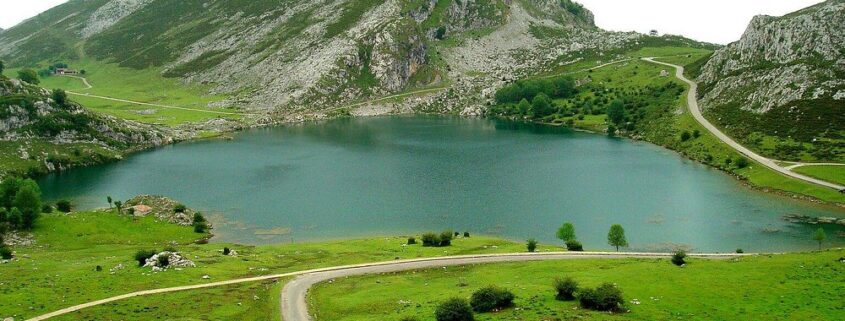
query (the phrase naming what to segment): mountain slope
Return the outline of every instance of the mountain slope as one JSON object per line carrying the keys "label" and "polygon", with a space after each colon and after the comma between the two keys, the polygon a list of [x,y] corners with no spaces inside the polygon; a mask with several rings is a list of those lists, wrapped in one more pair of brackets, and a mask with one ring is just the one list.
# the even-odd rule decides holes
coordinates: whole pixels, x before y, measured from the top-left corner
{"label": "mountain slope", "polygon": [[716,52],[702,69],[698,80],[702,86],[701,102],[710,117],[735,137],[743,137],[744,142],[772,156],[791,160],[812,159],[841,160],[845,150],[845,63],[845,1],[836,0],[822,3],[782,17],[759,16],[754,18],[741,39]]}
{"label": "mountain slope", "polygon": [[560,57],[571,52],[617,48],[638,40],[639,34],[603,32],[594,26],[592,14],[577,3],[567,0],[388,0],[325,0],[315,1],[293,0],[217,0],[203,1],[139,0],[73,0],[0,34],[0,56],[14,66],[24,66],[90,57],[137,69],[162,68],[162,76],[180,78],[187,82],[211,85],[212,93],[230,94],[232,104],[256,110],[274,110],[282,117],[295,111],[326,109],[365,99],[431,87],[452,87],[455,91],[389,108],[479,113],[487,100],[477,94],[507,77],[527,75],[546,70]]}

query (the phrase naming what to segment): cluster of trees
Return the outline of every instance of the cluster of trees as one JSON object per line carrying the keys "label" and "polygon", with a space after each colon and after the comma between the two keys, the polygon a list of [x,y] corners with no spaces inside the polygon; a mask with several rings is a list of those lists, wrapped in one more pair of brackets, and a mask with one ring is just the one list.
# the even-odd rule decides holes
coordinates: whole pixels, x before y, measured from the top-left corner
{"label": "cluster of trees", "polygon": [[15,229],[28,230],[33,228],[36,220],[42,211],[47,212],[53,211],[51,207],[42,203],[41,196],[41,192],[39,187],[32,179],[24,179],[10,178],[0,183],[0,235],[11,229]]}
{"label": "cluster of trees", "polygon": [[497,91],[495,95],[496,102],[499,104],[498,108],[494,108],[494,113],[505,115],[516,115],[531,116],[535,118],[541,118],[553,114],[558,111],[559,107],[554,105],[553,99],[574,97],[578,92],[573,79],[569,77],[562,77],[552,80],[532,80],[518,81]]}
{"label": "cluster of trees", "polygon": [[26,68],[18,71],[18,79],[33,85],[37,85],[41,82],[36,71],[32,69]]}
{"label": "cluster of trees", "polygon": [[[557,238],[564,242],[568,251],[583,251],[583,246],[577,239],[574,225],[570,222],[566,222],[560,227],[559,227],[556,233]],[[610,229],[607,237],[609,246],[610,245],[615,247],[618,252],[620,247],[626,247],[629,245],[626,238],[624,228],[618,224],[613,224]]]}

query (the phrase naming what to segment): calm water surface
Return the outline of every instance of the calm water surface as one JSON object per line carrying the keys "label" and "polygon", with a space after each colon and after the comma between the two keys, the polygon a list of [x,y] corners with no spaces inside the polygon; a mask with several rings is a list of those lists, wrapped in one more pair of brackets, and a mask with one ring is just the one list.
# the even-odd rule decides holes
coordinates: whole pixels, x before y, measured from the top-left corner
{"label": "calm water surface", "polygon": [[[205,212],[216,223],[215,240],[258,244],[412,233],[449,229],[521,240],[531,237],[553,243],[555,230],[564,220],[574,222],[578,236],[588,249],[609,249],[605,237],[610,224],[619,223],[625,227],[632,250],[664,250],[681,244],[697,251],[781,251],[813,248],[812,227],[786,223],[779,218],[786,213],[843,217],[845,213],[838,209],[816,206],[750,190],[723,173],[685,160],[676,154],[649,144],[553,128],[476,119],[417,116],[352,119],[241,132],[231,141],[214,140],[180,144],[134,155],[121,162],[48,176],[39,181],[49,199],[70,198],[82,208],[104,207],[107,194],[122,200],[141,193],[166,195]],[[830,244],[845,245],[845,239],[835,237],[843,228],[828,227]]]}

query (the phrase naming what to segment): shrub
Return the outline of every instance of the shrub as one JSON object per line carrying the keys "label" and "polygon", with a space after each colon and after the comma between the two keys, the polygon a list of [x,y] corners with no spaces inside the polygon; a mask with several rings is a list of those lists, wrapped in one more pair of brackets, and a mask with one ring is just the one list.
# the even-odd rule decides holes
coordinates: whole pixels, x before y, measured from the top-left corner
{"label": "shrub", "polygon": [[749,164],[749,160],[743,157],[739,157],[735,162],[735,166],[736,164],[737,168],[742,169],[748,166]]}
{"label": "shrub", "polygon": [[622,291],[611,283],[605,283],[594,289],[582,289],[578,297],[580,304],[583,308],[601,311],[619,311],[622,307],[624,300],[622,295]]}
{"label": "shrub", "polygon": [[583,247],[581,243],[579,241],[575,240],[570,240],[572,241],[567,241],[566,244],[567,250],[572,251],[583,251]]}
{"label": "shrub", "polygon": [[473,293],[470,300],[470,305],[474,311],[482,313],[509,307],[513,305],[514,295],[508,290],[489,285],[488,287],[482,288]]}
{"label": "shrub", "polygon": [[226,247],[224,247],[223,251],[223,255],[229,255],[231,252],[230,248]]}
{"label": "shrub", "polygon": [[163,251],[174,253],[179,251],[175,248],[176,247],[172,245],[168,245],[164,247]]}
{"label": "shrub", "polygon": [[684,142],[688,141],[690,139],[692,135],[687,131],[685,131],[681,134],[680,139],[683,143]]}
{"label": "shrub", "polygon": [[736,251],[736,253],[740,254],[744,253],[744,250],[740,248],[737,248]]}
{"label": "shrub", "polygon": [[174,212],[177,213],[184,213],[187,209],[185,205],[181,204],[176,204],[174,207]]}
{"label": "shrub", "polygon": [[0,258],[4,259],[5,260],[9,260],[13,258],[13,255],[12,250],[5,246],[0,246]]}
{"label": "shrub", "polygon": [[458,298],[452,298],[438,305],[435,311],[435,316],[437,321],[473,321],[474,319],[472,310],[469,304],[464,299]]}
{"label": "shrub", "polygon": [[450,231],[445,231],[441,233],[439,240],[439,246],[450,246],[453,238],[453,233]]}
{"label": "shrub", "polygon": [[154,250],[138,250],[134,256],[134,260],[136,260],[139,264],[139,266],[144,266],[142,265],[146,264],[146,260],[150,258],[156,254],[157,252]]}
{"label": "shrub", "polygon": [[158,258],[158,262],[160,267],[165,267],[169,266],[170,253],[165,255],[160,255]]}
{"label": "shrub", "polygon": [[557,293],[556,298],[557,300],[566,301],[570,301],[575,299],[575,294],[578,289],[578,283],[571,277],[567,277],[563,278],[559,278],[555,279],[554,286]]}
{"label": "shrub", "polygon": [[537,247],[537,242],[534,238],[527,240],[527,248],[528,252],[535,252],[535,251]]}
{"label": "shrub", "polygon": [[685,259],[687,255],[685,251],[681,250],[677,250],[673,255],[671,260],[673,264],[678,265],[676,266],[681,266],[685,264]]}
{"label": "shrub", "polygon": [[206,222],[202,221],[196,221],[192,224],[195,233],[206,233],[208,230],[208,226]]}
{"label": "shrub", "polygon": [[463,235],[465,238],[469,238],[470,237],[470,233],[468,232],[464,232]]}
{"label": "shrub", "polygon": [[454,232],[454,238],[456,238],[460,236],[460,233],[458,232]]}
{"label": "shrub", "polygon": [[409,237],[407,241],[408,246],[409,245],[413,245],[416,244],[416,239],[413,237]]}
{"label": "shrub", "polygon": [[72,211],[72,205],[70,201],[66,200],[61,200],[56,203],[56,209],[64,213],[68,213]]}
{"label": "shrub", "polygon": [[423,243],[423,246],[430,247],[439,246],[440,242],[439,238],[436,234],[432,233],[424,233],[421,238]]}
{"label": "shrub", "polygon": [[95,267],[95,271],[100,272],[103,270],[102,267],[103,266],[98,265]]}

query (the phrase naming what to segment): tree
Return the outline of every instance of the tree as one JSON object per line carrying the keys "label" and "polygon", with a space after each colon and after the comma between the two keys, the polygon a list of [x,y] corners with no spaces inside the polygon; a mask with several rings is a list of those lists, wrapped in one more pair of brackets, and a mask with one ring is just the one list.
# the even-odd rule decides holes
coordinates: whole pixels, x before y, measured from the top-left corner
{"label": "tree", "polygon": [[623,122],[625,117],[624,102],[620,100],[614,100],[608,108],[607,112],[608,118],[614,125],[619,126]]}
{"label": "tree", "polygon": [[22,180],[14,178],[9,178],[0,183],[0,206],[10,209],[16,195],[21,184]]}
{"label": "tree", "polygon": [[549,115],[553,113],[554,111],[549,101],[549,97],[545,94],[541,93],[534,97],[532,101],[532,113],[535,118],[541,118]]}
{"label": "tree", "polygon": [[18,228],[21,226],[23,219],[23,215],[20,210],[14,207],[10,210],[7,220],[7,221],[12,228]]}
{"label": "tree", "polygon": [[527,99],[523,98],[518,104],[517,106],[517,110],[519,114],[523,115],[527,115],[531,109],[531,103],[529,103]]}
{"label": "tree", "polygon": [[[13,200],[12,205],[20,210],[24,214],[28,214],[33,221],[28,223],[33,223],[35,218],[42,211],[41,194],[40,189],[36,183],[30,179],[22,180]],[[28,224],[24,224],[26,229],[32,226],[27,227]]]}
{"label": "tree", "polygon": [[435,311],[435,316],[437,321],[473,321],[474,319],[472,309],[465,299],[457,298],[452,298],[438,305]]}
{"label": "tree", "polygon": [[123,213],[122,212],[123,203],[120,201],[114,201],[114,205],[117,210],[117,213],[119,214]]}
{"label": "tree", "polygon": [[18,72],[18,78],[22,81],[35,85],[39,84],[40,82],[37,72],[35,70],[27,68],[28,69],[23,69],[19,71]]}
{"label": "tree", "polygon": [[557,300],[566,301],[570,301],[575,299],[575,293],[578,288],[578,283],[571,277],[567,277],[563,278],[559,278],[555,279],[554,286],[557,293],[556,298]]}
{"label": "tree", "polygon": [[61,89],[54,89],[52,92],[51,97],[58,106],[62,107],[66,106],[67,102],[67,95],[65,91]]}
{"label": "tree", "polygon": [[574,226],[571,222],[565,222],[558,230],[556,234],[558,238],[566,243],[567,242],[572,241],[577,239],[576,236]]}
{"label": "tree", "polygon": [[107,196],[107,201],[109,205],[109,208],[111,208],[113,203],[113,200],[111,196]]}
{"label": "tree", "polygon": [[620,224],[615,224],[611,226],[608,235],[608,242],[611,246],[615,246],[618,252],[620,247],[627,247],[628,243],[626,239],[624,228]]}
{"label": "tree", "polygon": [[534,252],[536,251],[537,243],[538,243],[535,239],[531,238],[532,239],[527,240],[527,248],[528,252]]}
{"label": "tree", "polygon": [[817,241],[819,245],[819,250],[823,249],[822,248],[822,243],[826,238],[826,234],[823,228],[818,228],[820,229],[817,229],[813,236],[813,240]]}
{"label": "tree", "polygon": [[5,68],[4,62],[1,59],[0,62],[0,74],[1,76]]}
{"label": "tree", "polygon": [[617,131],[617,128],[613,125],[609,125],[607,131],[607,135],[610,137],[614,137]]}

